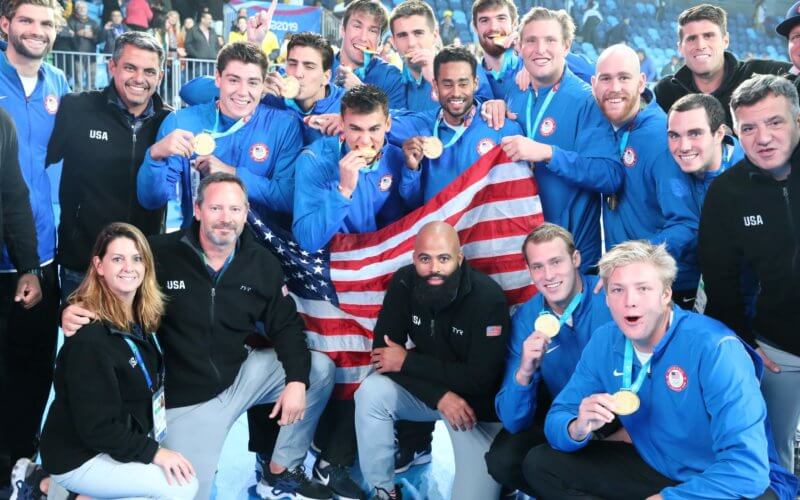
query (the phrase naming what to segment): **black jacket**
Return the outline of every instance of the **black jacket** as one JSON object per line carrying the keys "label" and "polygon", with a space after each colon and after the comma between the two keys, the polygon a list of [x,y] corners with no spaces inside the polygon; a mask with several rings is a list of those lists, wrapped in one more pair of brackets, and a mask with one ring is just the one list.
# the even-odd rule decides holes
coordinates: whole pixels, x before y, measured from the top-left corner
{"label": "black jacket", "polygon": [[211,277],[204,261],[198,238],[199,224],[195,223],[182,231],[150,238],[156,264],[156,276],[168,299],[159,335],[167,362],[166,391],[168,408],[181,407],[206,401],[221,393],[232,384],[247,354],[244,341],[249,334],[256,334],[262,329],[271,340],[286,374],[286,382],[299,381],[309,385],[310,353],[306,344],[303,322],[297,312],[293,299],[286,294],[282,270],[278,260],[256,241],[248,228],[244,230],[232,261],[216,282]]}
{"label": "black jacket", "polygon": [[399,373],[388,374],[392,379],[435,410],[438,402],[450,390],[465,399],[475,412],[480,421],[497,421],[494,399],[502,381],[505,361],[506,344],[509,332],[509,312],[505,297],[499,285],[484,274],[471,268],[464,262],[458,293],[452,304],[435,314],[427,307],[415,300],[412,293],[416,271],[412,264],[397,270],[390,282],[374,332],[374,347],[385,347],[384,334],[394,342],[404,345],[408,336],[417,347],[409,352]]}
{"label": "black jacket", "polygon": [[[785,73],[792,67],[791,63],[768,60],[755,59],[747,61],[739,61],[731,52],[724,52],[724,78],[719,88],[711,94],[721,102],[726,113],[726,122],[729,127],[733,128],[733,123],[729,105],[732,93],[741,83],[755,74],[773,74],[780,75]],[[690,69],[684,64],[675,74],[664,77],[656,85],[654,90],[657,102],[667,114],[672,104],[685,95],[692,93],[700,93],[696,86]]]}
{"label": "black jacket", "polygon": [[186,33],[186,38],[184,42],[184,46],[188,57],[198,59],[215,60],[220,48],[218,37],[213,28],[209,28],[209,35],[208,40],[197,25]]}
{"label": "black jacket", "polygon": [[29,196],[29,190],[22,176],[19,163],[17,135],[13,120],[7,112],[0,107],[0,249],[4,243],[8,245],[9,254],[16,269],[21,271],[39,267],[37,236]]}
{"label": "black jacket", "polygon": [[62,98],[48,147],[47,165],[64,159],[59,192],[61,208],[61,217],[58,232],[58,258],[61,265],[73,270],[84,271],[88,263],[92,247],[100,230],[111,222],[128,222],[139,228],[146,235],[159,234],[163,225],[164,210],[146,210],[139,203],[136,194],[136,179],[146,151],[155,141],[159,127],[170,111],[156,94],[153,98],[153,115],[143,121],[136,132],[116,102],[118,98],[113,81],[105,90],[68,94]]}
{"label": "black jacket", "polygon": [[41,441],[43,467],[50,473],[60,474],[73,470],[100,453],[106,453],[119,462],[151,463],[159,444],[148,435],[153,428],[152,411],[152,393],[141,370],[124,338],[129,338],[134,341],[153,383],[159,385],[162,359],[150,335],[143,336],[119,330],[102,322],[93,322],[81,329],[79,334],[67,339],[57,359],[54,377],[55,398],[47,417]]}
{"label": "black jacket", "polygon": [[[753,346],[756,334],[780,349],[800,356],[800,336],[797,329],[800,324],[800,259],[798,253],[798,223],[800,219],[800,146],[791,157],[794,172],[788,181],[777,181],[769,174],[756,167],[746,158],[720,176],[711,184],[702,211],[699,234],[699,258],[708,301],[705,312],[726,324]],[[752,328],[746,321],[744,303],[739,284],[742,259],[748,263],[760,285]]]}

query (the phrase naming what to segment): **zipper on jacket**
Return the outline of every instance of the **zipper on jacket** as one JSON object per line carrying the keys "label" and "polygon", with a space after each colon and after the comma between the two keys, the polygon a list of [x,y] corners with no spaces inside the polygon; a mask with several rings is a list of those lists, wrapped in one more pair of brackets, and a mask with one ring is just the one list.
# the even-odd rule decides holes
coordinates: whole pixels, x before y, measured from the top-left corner
{"label": "zipper on jacket", "polygon": [[[210,317],[211,321],[210,324],[213,332],[215,317],[215,302],[216,290],[215,286],[212,286],[211,291],[211,306]],[[211,351],[209,351],[209,360],[212,367],[216,376],[218,382],[222,381],[221,380],[221,376],[219,371],[213,359]],[[213,343],[209,342],[210,349]]]}
{"label": "zipper on jacket", "polygon": [[132,134],[131,158],[130,171],[133,179],[133,188],[130,192],[129,196],[128,211],[128,220],[133,220],[133,212],[134,198],[136,195],[136,176],[137,178],[136,170],[137,166],[135,161],[137,136],[136,125],[132,124],[131,126]]}
{"label": "zipper on jacket", "polygon": [[431,337],[434,337],[435,335],[435,317],[432,317],[430,321],[430,333]]}
{"label": "zipper on jacket", "polygon": [[789,191],[788,186],[783,186],[782,191],[784,202],[786,208],[789,226],[790,231],[794,234],[795,229],[792,211],[791,208],[791,204],[789,196]]}

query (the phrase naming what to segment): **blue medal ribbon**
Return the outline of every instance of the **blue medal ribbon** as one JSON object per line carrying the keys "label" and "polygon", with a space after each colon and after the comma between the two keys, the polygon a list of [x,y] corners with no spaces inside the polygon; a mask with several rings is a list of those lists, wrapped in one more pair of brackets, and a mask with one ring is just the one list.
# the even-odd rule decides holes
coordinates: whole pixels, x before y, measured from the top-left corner
{"label": "blue medal ribbon", "polygon": [[207,131],[214,139],[225,137],[231,135],[235,133],[239,130],[246,125],[250,118],[250,116],[245,117],[238,120],[230,127],[225,131],[219,131],[220,119],[220,114],[219,105],[217,105],[215,117],[215,122],[212,130]]}
{"label": "blue medal ribbon", "polygon": [[527,118],[526,123],[526,130],[528,138],[535,140],[535,136],[545,113],[552,101],[557,91],[560,84],[560,80],[550,89],[533,123],[531,121],[531,115],[533,104],[533,97],[535,91],[531,90],[527,97],[526,110],[526,114]]}
{"label": "blue medal ribbon", "polygon": [[363,52],[364,62],[362,66],[358,67],[353,70],[354,73],[363,83],[366,77],[366,69],[369,65],[372,59],[373,54],[365,52]]}
{"label": "blue medal ribbon", "polygon": [[643,363],[641,369],[638,374],[636,380],[632,383],[633,353],[633,345],[630,339],[626,339],[624,358],[623,374],[622,379],[622,390],[625,390],[637,393],[641,387],[648,372],[652,358],[648,359],[647,362]]}
{"label": "blue medal ribbon", "polygon": [[[138,348],[130,338],[123,338],[128,345],[139,367],[145,378],[149,390],[153,393],[158,389],[158,386],[154,385]],[[153,341],[160,355],[162,352],[160,345],[155,334],[152,334]],[[161,378],[163,382],[163,374]]]}
{"label": "blue medal ribbon", "polygon": [[[560,316],[556,314],[559,318],[559,325],[560,327],[564,325],[572,315],[577,307],[581,301],[583,294],[584,293],[580,292],[574,296],[567,307],[564,311]],[[538,315],[548,314],[550,313],[543,308]]]}
{"label": "blue medal ribbon", "polygon": [[[477,109],[476,105],[473,103],[472,109],[464,120],[463,125],[456,129],[456,128],[451,127],[454,131],[454,136],[449,140],[447,144],[442,144],[445,149],[450,147],[456,144],[460,138],[464,135],[476,113]],[[433,131],[433,136],[441,141],[439,134],[439,129],[442,123],[443,113],[441,109],[434,124]]]}
{"label": "blue medal ribbon", "polygon": [[505,50],[502,56],[501,66],[499,70],[489,70],[489,74],[497,81],[501,81],[503,76],[512,68],[516,66],[518,58],[513,48],[509,48]]}

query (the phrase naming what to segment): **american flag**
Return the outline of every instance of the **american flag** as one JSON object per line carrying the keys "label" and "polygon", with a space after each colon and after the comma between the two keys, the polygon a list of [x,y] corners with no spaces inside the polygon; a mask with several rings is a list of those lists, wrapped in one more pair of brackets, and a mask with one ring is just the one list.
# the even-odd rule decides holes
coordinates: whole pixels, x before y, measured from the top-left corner
{"label": "american flag", "polygon": [[370,357],[373,331],[390,278],[397,269],[410,263],[415,236],[423,225],[431,221],[445,221],[457,228],[465,257],[471,266],[487,274],[500,284],[512,306],[523,303],[535,293],[520,248],[526,235],[543,221],[537,186],[527,163],[514,163],[497,147],[490,151],[426,204],[388,226],[369,234],[336,234],[326,249],[310,252],[303,250],[290,234],[272,226],[251,211],[248,220],[263,243],[281,260],[288,288],[306,325],[306,334],[311,348],[329,355],[337,366],[334,398],[351,399],[360,382],[371,372]]}

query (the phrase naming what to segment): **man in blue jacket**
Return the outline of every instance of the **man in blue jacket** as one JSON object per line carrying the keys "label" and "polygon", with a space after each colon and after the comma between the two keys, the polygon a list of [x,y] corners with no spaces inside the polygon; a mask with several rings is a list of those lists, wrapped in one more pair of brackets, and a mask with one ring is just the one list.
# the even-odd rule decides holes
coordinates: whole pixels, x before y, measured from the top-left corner
{"label": "man in blue jacket", "polygon": [[526,134],[506,137],[502,140],[504,150],[513,161],[529,161],[534,167],[534,174],[539,186],[544,219],[569,229],[582,256],[581,270],[585,271],[596,264],[601,254],[600,217],[600,192],[616,192],[622,185],[624,173],[614,146],[614,139],[607,124],[601,123],[602,117],[597,109],[589,87],[567,68],[565,58],[571,46],[575,29],[573,20],[564,12],[535,7],[522,19],[521,38],[521,51],[526,70],[530,74],[532,87],[524,91],[512,89],[505,102],[497,100],[483,106],[482,114],[495,128],[504,120],[507,106],[510,110],[509,117],[517,120]]}
{"label": "man in blue jacket", "polygon": [[593,93],[604,118],[613,128],[617,152],[624,166],[624,188],[606,193],[603,215],[606,249],[628,240],[645,239],[655,244],[664,243],[678,263],[678,274],[673,287],[673,301],[681,307],[692,309],[699,280],[696,240],[699,223],[699,208],[693,199],[691,182],[687,174],[681,171],[669,152],[666,135],[666,117],[647,88],[635,50],[623,45],[615,45],[605,50],[598,59],[596,75],[593,79]]}
{"label": "man in blue jacket", "polygon": [[[14,410],[4,411],[0,427],[0,491],[8,482],[11,459],[34,455],[35,440],[51,384],[58,328],[57,311],[59,301],[57,271],[55,262],[56,232],[52,202],[50,180],[45,170],[47,147],[61,98],[70,89],[63,73],[44,61],[55,40],[56,9],[60,9],[57,1],[10,0],[0,4],[0,27],[7,37],[8,44],[0,41],[0,105],[11,117],[16,127],[19,165],[33,212],[39,259],[10,254],[7,240],[0,257],[0,354],[0,385],[0,397],[13,404]],[[24,264],[25,268],[17,268],[16,264]]]}
{"label": "man in blue jacket", "polygon": [[[529,454],[522,468],[537,497],[545,500],[579,494],[612,499],[633,498],[663,499],[678,498],[795,498],[798,480],[777,464],[758,378],[763,367],[758,357],[734,333],[716,320],[686,311],[672,304],[672,288],[677,272],[676,262],[663,245],[637,241],[623,243],[606,253],[600,261],[600,276],[606,289],[607,301],[614,322],[597,329],[588,343],[572,377],[555,400],[546,418],[545,433],[550,444],[539,446]],[[592,440],[593,432],[615,419],[618,415],[633,444]]]}
{"label": "man in blue jacket", "polygon": [[[568,231],[552,223],[545,223],[532,231],[525,240],[522,247],[532,280],[539,292],[517,310],[512,318],[511,333],[506,356],[506,368],[503,384],[495,399],[495,407],[503,427],[485,458],[490,474],[504,486],[533,494],[522,474],[522,462],[531,448],[545,442],[543,426],[547,406],[538,404],[543,400],[550,402],[567,383],[593,331],[611,320],[604,293],[591,293],[598,281],[598,277],[582,275],[579,270],[581,257]],[[537,317],[552,313],[558,320],[559,328],[554,338],[536,329]]]}
{"label": "man in blue jacket", "polygon": [[[411,207],[420,206],[437,194],[483,155],[497,145],[505,135],[521,134],[521,129],[515,122],[508,122],[499,130],[492,129],[480,117],[480,105],[475,96],[478,86],[478,80],[476,75],[477,61],[466,48],[446,47],[435,56],[434,63],[434,77],[440,105],[426,111],[418,112],[392,112],[393,124],[388,136],[391,143],[403,146],[406,164],[400,180],[400,193]],[[436,137],[441,141],[444,149],[440,157],[431,160],[423,157],[423,147],[427,137]]]}
{"label": "man in blue jacket", "polygon": [[378,0],[355,0],[347,5],[340,31],[342,39],[341,48],[334,58],[332,68],[331,83],[335,83],[348,89],[363,83],[372,84],[382,89],[388,95],[390,108],[401,109],[406,107],[405,88],[400,70],[379,58],[376,51],[383,34],[388,29],[388,11]]}
{"label": "man in blue jacket", "polygon": [[[178,185],[181,191],[181,208],[184,226],[192,221],[193,192],[199,176],[220,171],[237,175],[247,185],[251,207],[261,216],[287,225],[292,208],[294,185],[294,160],[302,145],[302,135],[298,119],[290,113],[259,104],[267,64],[266,58],[258,46],[249,42],[238,42],[226,46],[218,53],[216,83],[220,90],[219,100],[176,111],[169,115],[162,124],[155,144],[149,148],[137,179],[137,192],[140,203],[147,209],[155,209],[164,206]],[[212,137],[212,152],[196,151],[196,136]]]}

